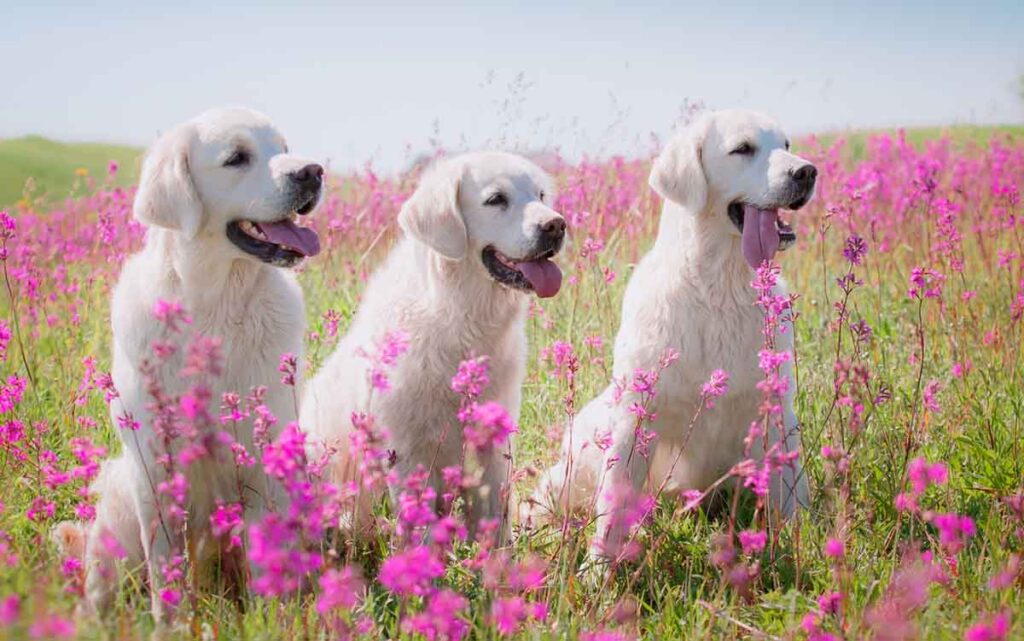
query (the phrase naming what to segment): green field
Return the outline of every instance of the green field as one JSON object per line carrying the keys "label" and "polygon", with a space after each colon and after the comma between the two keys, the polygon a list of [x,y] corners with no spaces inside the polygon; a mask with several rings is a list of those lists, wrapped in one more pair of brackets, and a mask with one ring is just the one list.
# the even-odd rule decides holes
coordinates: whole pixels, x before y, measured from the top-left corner
{"label": "green field", "polygon": [[[87,188],[87,177],[101,182],[106,179],[109,161],[115,161],[120,166],[115,183],[127,187],[137,179],[141,150],[133,147],[96,143],[65,143],[38,136],[27,136],[0,140],[0,206],[11,206],[28,193],[33,200],[40,199],[46,202],[55,202],[68,196],[82,194]],[[84,168],[86,175],[81,175]]]}

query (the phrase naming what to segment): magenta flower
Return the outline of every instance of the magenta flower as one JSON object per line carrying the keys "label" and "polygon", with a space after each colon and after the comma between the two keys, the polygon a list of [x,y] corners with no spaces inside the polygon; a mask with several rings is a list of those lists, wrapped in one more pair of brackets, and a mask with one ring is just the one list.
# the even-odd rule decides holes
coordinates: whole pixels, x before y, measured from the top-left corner
{"label": "magenta flower", "polygon": [[474,404],[471,408],[464,426],[464,432],[467,443],[476,450],[481,451],[495,447],[499,447],[507,443],[510,436],[518,431],[514,423],[506,410],[499,402],[490,401],[480,405]]}
{"label": "magenta flower", "polygon": [[765,548],[767,541],[767,532],[763,531],[746,530],[739,533],[739,540],[744,553],[750,555],[755,555],[761,553]]}
{"label": "magenta flower", "polygon": [[320,578],[319,582],[321,593],[317,601],[316,608],[319,613],[324,614],[340,609],[350,610],[360,602],[365,588],[365,584],[360,573],[352,567],[346,567],[340,570],[332,569],[325,572]]}
{"label": "magenta flower", "polygon": [[843,255],[851,265],[860,265],[867,252],[867,244],[859,235],[853,234],[847,238],[843,251]]}
{"label": "magenta flower", "polygon": [[467,359],[461,362],[456,373],[451,382],[451,387],[453,391],[469,400],[477,399],[481,396],[484,390],[489,384],[489,360],[487,356]]}
{"label": "magenta flower", "polygon": [[404,596],[426,594],[432,582],[444,575],[444,566],[429,548],[422,546],[416,546],[404,552],[396,554],[385,560],[380,569],[378,580],[386,588],[393,593]]}
{"label": "magenta flower", "polygon": [[834,538],[830,538],[826,543],[824,549],[825,555],[833,559],[840,560],[845,557],[845,545],[841,540]]}
{"label": "magenta flower", "polygon": [[705,407],[710,409],[714,407],[714,399],[727,393],[728,389],[729,374],[722,369],[715,369],[712,373],[708,382],[702,385],[701,392],[705,400]]}
{"label": "magenta flower", "polygon": [[986,618],[976,623],[966,630],[964,637],[964,641],[1004,641],[1009,638],[1010,622],[1009,613],[1004,611]]}

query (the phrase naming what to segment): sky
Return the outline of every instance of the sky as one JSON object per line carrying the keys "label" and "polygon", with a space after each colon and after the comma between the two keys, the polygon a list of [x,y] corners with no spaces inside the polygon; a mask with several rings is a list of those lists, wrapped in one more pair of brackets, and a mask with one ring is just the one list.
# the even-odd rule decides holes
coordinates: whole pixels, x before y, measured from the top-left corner
{"label": "sky", "polygon": [[1024,121],[1024,101],[1017,94],[1017,78],[1024,73],[1024,5],[1023,1],[923,2],[667,1],[376,2],[372,4],[220,1],[52,3],[45,0],[0,0],[0,78],[7,90],[0,102],[0,138],[37,134],[64,140],[117,142],[143,146],[172,125],[213,106],[246,105],[267,113],[285,134],[292,150],[327,162],[336,172],[371,164],[380,171],[395,171],[436,144],[447,149],[557,150],[570,157],[647,153],[656,137],[665,138],[689,105],[754,108],[774,116],[792,135],[844,129],[960,123],[1007,123]]}

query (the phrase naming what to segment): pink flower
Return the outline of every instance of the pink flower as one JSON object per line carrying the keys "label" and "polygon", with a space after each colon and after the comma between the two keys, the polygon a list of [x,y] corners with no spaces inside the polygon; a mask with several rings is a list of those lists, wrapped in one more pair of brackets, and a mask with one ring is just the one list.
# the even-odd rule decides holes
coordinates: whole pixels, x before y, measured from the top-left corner
{"label": "pink flower", "polygon": [[444,566],[427,547],[418,546],[401,553],[396,554],[385,560],[380,569],[378,580],[386,588],[393,593],[404,596],[425,594],[432,581],[444,575]]}
{"label": "pink flower", "polygon": [[1008,612],[1004,611],[986,618],[971,626],[964,634],[964,641],[1005,641],[1008,637],[1010,625],[1010,618]]}
{"label": "pink flower", "polygon": [[860,265],[867,252],[867,244],[860,236],[853,234],[847,238],[843,252],[844,257],[853,265]]}
{"label": "pink flower", "polygon": [[156,319],[162,322],[167,329],[172,332],[177,332],[181,330],[181,326],[187,324],[191,324],[191,320],[180,301],[170,301],[159,299],[155,303],[153,309],[153,314]]}
{"label": "pink flower", "polygon": [[478,398],[489,384],[489,359],[486,355],[480,357],[467,359],[459,363],[458,369],[451,382],[451,389],[461,396],[471,400]]}
{"label": "pink flower", "polygon": [[824,549],[825,556],[838,560],[844,558],[845,554],[845,546],[843,542],[835,538],[830,538],[826,543]]}
{"label": "pink flower", "polygon": [[210,517],[211,528],[214,535],[220,537],[229,535],[229,549],[241,546],[241,531],[245,527],[242,519],[243,507],[240,503],[219,503]]}
{"label": "pink flower", "polygon": [[70,639],[77,633],[74,624],[69,620],[53,614],[48,614],[37,619],[29,628],[29,637],[33,639],[44,639],[50,641],[61,639]]}
{"label": "pink flower", "polygon": [[942,388],[942,384],[936,380],[930,380],[926,385],[923,391],[923,403],[926,409],[932,412],[939,412],[941,408],[936,397]]}
{"label": "pink flower", "polygon": [[833,591],[822,595],[818,600],[818,605],[822,614],[828,615],[837,614],[839,610],[843,597],[842,593]]}
{"label": "pink flower", "polygon": [[744,553],[750,555],[760,554],[765,548],[767,541],[767,532],[761,531],[746,530],[739,533],[739,540]]}
{"label": "pink flower", "polygon": [[278,372],[282,374],[281,381],[283,385],[295,387],[296,383],[297,369],[298,369],[297,358],[293,353],[285,353],[280,356],[280,362],[278,368]]}
{"label": "pink flower", "polygon": [[932,515],[931,522],[939,531],[941,545],[951,554],[957,554],[965,545],[967,540],[975,534],[976,530],[974,522],[970,517],[958,515],[954,513]]}
{"label": "pink flower", "polygon": [[12,594],[0,599],[0,626],[11,626],[17,621],[20,615],[21,607],[21,601],[19,595]]}
{"label": "pink flower", "polygon": [[724,395],[728,390],[728,386],[729,374],[722,369],[715,369],[712,373],[708,382],[702,385],[701,392],[705,400],[705,406],[709,409],[714,407],[713,399]]}
{"label": "pink flower", "polygon": [[340,570],[330,569],[321,576],[319,581],[321,593],[317,601],[316,608],[319,613],[324,614],[339,609],[351,609],[359,603],[363,592],[365,588],[365,584],[360,573],[351,567],[346,567]]}
{"label": "pink flower", "polygon": [[470,446],[479,451],[501,446],[508,442],[509,437],[518,431],[507,411],[499,402],[490,401],[480,405],[474,404],[470,410],[470,414],[465,423],[465,437]]}
{"label": "pink flower", "polygon": [[408,633],[423,635],[429,641],[459,641],[466,635],[469,626],[460,616],[468,606],[468,601],[461,595],[451,590],[440,590],[429,597],[424,611],[407,617],[402,621],[402,629]]}

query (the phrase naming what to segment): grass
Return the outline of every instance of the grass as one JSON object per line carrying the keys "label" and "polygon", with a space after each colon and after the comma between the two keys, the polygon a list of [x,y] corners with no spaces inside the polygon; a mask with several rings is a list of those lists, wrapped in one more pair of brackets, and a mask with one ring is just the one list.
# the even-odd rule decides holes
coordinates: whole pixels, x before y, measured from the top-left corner
{"label": "grass", "polygon": [[[598,628],[646,639],[806,639],[800,622],[818,611],[817,598],[835,590],[844,595],[839,614],[819,615],[822,629],[844,639],[914,637],[900,628],[911,624],[918,639],[962,639],[970,626],[996,612],[1007,612],[1019,635],[1024,595],[1019,570],[1008,588],[989,588],[991,579],[1024,553],[1024,521],[1005,500],[1024,489],[1024,366],[1020,353],[1022,328],[1014,308],[1024,277],[1022,228],[1006,224],[1006,211],[1023,212],[991,193],[997,162],[969,144],[951,160],[920,154],[873,159],[881,178],[846,192],[858,160],[868,154],[864,134],[854,135],[844,153],[816,159],[824,173],[818,199],[801,218],[799,246],[780,259],[795,300],[799,414],[813,505],[794,522],[774,533],[768,551],[741,561],[757,571],[747,586],[736,586],[712,563],[717,537],[732,529],[759,528],[762,516],[749,495],[730,507],[683,514],[678,503],[664,500],[639,538],[647,554],[598,588],[579,570],[589,531],[581,524],[564,537],[543,528],[516,539],[513,558],[534,554],[547,561],[547,581],[534,597],[549,604],[548,622],[523,627],[516,639],[575,639]],[[7,487],[0,523],[19,559],[5,566],[0,546],[0,596],[20,594],[24,609],[6,633],[17,639],[50,614],[70,619],[77,599],[46,536],[54,520],[69,518],[78,499],[73,482],[45,492],[42,450],[52,449],[62,470],[72,465],[69,437],[83,435],[111,448],[119,447],[100,394],[80,391],[89,356],[101,373],[109,368],[108,294],[120,261],[138,242],[138,232],[128,227],[126,204],[116,196],[100,195],[84,199],[53,222],[48,211],[18,210],[20,235],[7,244],[32,251],[10,264],[15,308],[3,297],[2,319],[20,319],[21,333],[10,342],[1,375],[34,376],[20,403],[0,418],[40,426],[21,461],[9,445],[0,451],[0,479]],[[644,186],[645,162],[563,170],[561,210],[580,216],[561,264],[579,280],[553,299],[534,305],[528,325],[531,351],[515,456],[520,468],[543,468],[557,453],[550,429],[563,421],[570,388],[539,357],[556,339],[571,342],[581,364],[574,393],[578,409],[607,383],[621,300],[633,264],[652,242],[658,204]],[[325,239],[326,251],[300,273],[312,332],[307,351],[313,369],[332,348],[325,322],[327,309],[340,313],[343,333],[370,270],[379,262],[393,233],[390,221],[407,185],[369,185],[357,177],[347,178],[319,218],[320,229],[342,229]],[[331,638],[315,608],[315,594],[280,602],[255,597],[243,613],[214,596],[197,601],[193,629],[173,636],[254,639]],[[969,516],[978,528],[962,551],[949,552],[927,514],[898,514],[893,499],[906,488],[907,463],[918,456],[948,465],[949,480],[920,497],[923,511]],[[114,617],[105,623],[77,619],[76,639],[146,638],[153,628],[144,596],[127,587]],[[953,223],[963,236],[960,272],[942,248],[935,203],[921,196],[918,170],[925,160],[939,163],[937,198],[949,198],[962,206]],[[466,595],[471,638],[499,639],[488,618],[492,596],[475,573],[452,561],[443,583]],[[398,629],[400,616],[422,606],[415,599],[405,603],[375,584],[357,613],[374,621],[373,638],[412,638]],[[955,142],[980,142],[993,135],[1013,137],[1014,156],[999,180],[1024,181],[1024,149],[1018,128],[951,130]],[[918,265],[942,271],[942,297],[920,300],[907,296],[910,274]],[[387,548],[382,538],[373,549],[339,550],[340,555],[363,566],[371,578]],[[841,252],[852,233],[864,235],[869,249],[861,264],[851,267]],[[919,578],[911,553],[919,549],[934,552],[936,580]],[[40,495],[55,502],[53,519],[28,520],[25,512]],[[585,237],[602,240],[605,249],[587,259],[579,254]],[[971,173],[963,185],[953,186],[955,160],[963,160]],[[822,553],[831,538],[846,544],[841,561]],[[841,466],[819,455],[825,444],[845,452]],[[862,283],[846,295],[836,281],[850,272]],[[855,341],[855,323],[862,320],[871,328],[871,340]],[[108,240],[92,228],[105,220],[111,225]],[[867,378],[838,376],[837,363]],[[926,142],[934,131],[907,135],[914,142]],[[585,341],[594,335],[604,338],[599,348]],[[461,547],[455,557],[465,559],[473,551]]]}
{"label": "grass", "polygon": [[27,136],[19,138],[0,140],[0,207],[12,205],[26,197],[48,203],[58,202],[67,197],[84,194],[89,191],[88,178],[101,181],[106,178],[109,163],[114,160],[119,166],[116,184],[126,186],[133,184],[137,178],[141,150],[133,147],[95,143],[65,143],[38,136]]}

